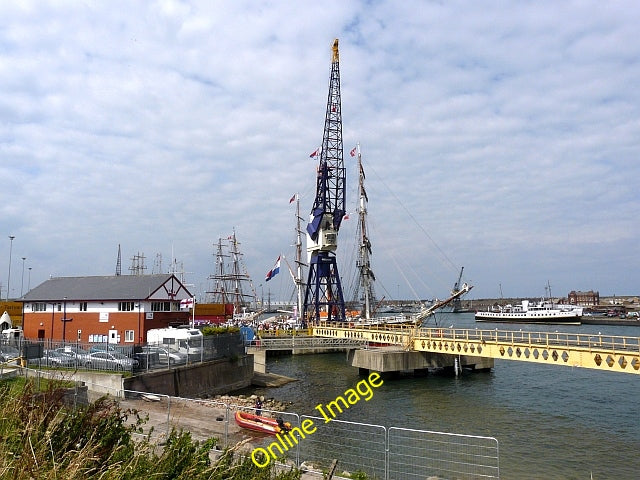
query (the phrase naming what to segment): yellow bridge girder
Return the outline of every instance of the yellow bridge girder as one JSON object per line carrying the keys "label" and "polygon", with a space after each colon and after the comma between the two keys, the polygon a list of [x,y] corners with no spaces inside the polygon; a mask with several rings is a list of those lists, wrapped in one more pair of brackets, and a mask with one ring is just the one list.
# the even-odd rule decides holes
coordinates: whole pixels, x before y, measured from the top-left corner
{"label": "yellow bridge girder", "polygon": [[640,337],[548,332],[540,332],[444,328],[421,328],[410,325],[374,325],[362,326],[354,324],[322,322],[312,328],[312,335],[320,337],[353,339],[381,345],[398,345],[409,351],[420,351],[454,355],[473,356],[595,369],[612,372],[640,374]]}

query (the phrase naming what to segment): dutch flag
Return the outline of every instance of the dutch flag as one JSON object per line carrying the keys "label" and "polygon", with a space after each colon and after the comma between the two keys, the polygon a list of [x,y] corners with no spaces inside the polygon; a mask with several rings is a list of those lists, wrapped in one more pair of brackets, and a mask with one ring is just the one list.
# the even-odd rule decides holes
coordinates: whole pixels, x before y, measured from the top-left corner
{"label": "dutch flag", "polygon": [[279,273],[280,267],[280,256],[279,256],[274,266],[266,275],[265,281],[269,281],[272,278],[278,273]]}

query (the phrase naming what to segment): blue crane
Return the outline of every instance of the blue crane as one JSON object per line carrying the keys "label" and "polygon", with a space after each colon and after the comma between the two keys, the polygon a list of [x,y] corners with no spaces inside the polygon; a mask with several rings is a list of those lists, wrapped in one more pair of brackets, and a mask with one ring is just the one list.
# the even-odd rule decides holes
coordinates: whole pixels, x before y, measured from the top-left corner
{"label": "blue crane", "polygon": [[303,311],[303,319],[307,322],[316,322],[320,320],[335,321],[345,321],[345,304],[336,259],[338,233],[345,211],[346,183],[346,172],[344,166],[343,153],[338,38],[332,46],[332,60],[323,139],[316,179],[316,194],[307,229],[307,251],[309,260],[308,279],[305,291]]}

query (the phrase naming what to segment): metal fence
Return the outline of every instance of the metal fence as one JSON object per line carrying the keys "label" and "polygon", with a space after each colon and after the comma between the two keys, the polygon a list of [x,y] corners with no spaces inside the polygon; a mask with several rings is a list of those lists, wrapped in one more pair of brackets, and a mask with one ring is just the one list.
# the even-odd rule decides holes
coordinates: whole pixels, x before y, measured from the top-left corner
{"label": "metal fence", "polygon": [[203,336],[191,350],[180,349],[174,345],[150,344],[146,343],[125,345],[119,344],[53,341],[48,339],[36,340],[17,339],[13,340],[0,339],[0,362],[15,363],[19,360],[25,362],[31,368],[44,368],[111,371],[137,373],[156,369],[169,368],[223,358],[231,358],[240,356],[245,354],[243,338],[240,334],[221,334],[223,335]]}
{"label": "metal fence", "polygon": [[461,480],[482,478],[489,479],[499,479],[499,458],[498,443],[496,438],[455,434],[391,427],[388,430],[388,447],[389,451],[388,470],[388,479],[424,479],[424,471],[437,478],[453,478]]}
{"label": "metal fence", "polygon": [[371,479],[386,479],[387,439],[387,430],[384,426],[338,420],[334,419],[326,423],[323,418],[304,416],[302,420],[311,418],[317,430],[300,443],[300,456],[319,470],[324,470],[328,469],[333,459],[339,459],[340,471],[345,470],[352,472],[359,471],[365,472]]}
{"label": "metal fence", "polygon": [[[332,419],[329,423],[320,417],[300,415],[294,412],[280,412],[263,410],[263,415],[279,417],[299,429],[304,421],[313,422],[314,432],[291,442],[282,456],[290,464],[300,467],[303,463],[315,471],[326,472],[334,459],[338,460],[339,471],[364,472],[370,479],[389,480],[436,478],[440,480],[451,479],[467,480],[484,479],[499,479],[499,456],[498,441],[492,437],[465,435],[385,426]],[[221,448],[230,447],[249,440],[241,451],[249,456],[254,448],[268,449],[269,445],[278,441],[275,437],[241,429],[235,424],[234,415],[237,410],[254,411],[251,406],[230,404],[214,400],[180,398],[126,390],[119,393],[127,407],[136,407],[148,413],[156,435],[164,436],[173,428],[190,430],[194,439],[217,437]]]}
{"label": "metal fence", "polygon": [[[322,418],[311,416],[301,416],[296,413],[263,410],[263,415],[281,418],[298,429],[306,422],[312,422],[316,430],[295,442],[291,442],[282,455],[278,453],[279,461],[314,471],[321,477],[328,469],[333,460],[338,460],[338,471],[363,472],[371,479],[381,480],[422,479],[428,478],[466,480],[499,479],[499,454],[498,441],[492,437],[465,435],[385,426],[332,419],[328,423]],[[276,437],[239,428],[234,421],[235,412],[239,410],[254,412],[254,407],[207,399],[192,399],[127,390],[111,389],[112,395],[117,398],[123,408],[132,408],[149,417],[141,435],[149,435],[151,440],[162,444],[173,429],[189,431],[194,440],[218,439],[216,448],[221,449],[229,447],[238,448],[239,454],[250,455],[255,448],[268,449],[271,444],[278,441]],[[70,405],[86,404],[98,397],[79,384],[67,393]],[[36,370],[23,369],[26,375],[39,378],[42,373]]]}

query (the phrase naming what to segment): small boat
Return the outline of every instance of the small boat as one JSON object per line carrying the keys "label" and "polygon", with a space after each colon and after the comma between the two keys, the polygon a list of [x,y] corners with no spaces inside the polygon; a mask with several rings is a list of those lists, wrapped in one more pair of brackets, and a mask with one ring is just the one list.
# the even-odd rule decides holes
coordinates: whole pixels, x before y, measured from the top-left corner
{"label": "small boat", "polygon": [[284,422],[280,419],[281,424],[280,425],[278,419],[260,416],[246,412],[238,411],[235,414],[236,423],[241,427],[260,432],[275,435],[284,431],[285,432],[292,428],[290,422]]}

